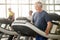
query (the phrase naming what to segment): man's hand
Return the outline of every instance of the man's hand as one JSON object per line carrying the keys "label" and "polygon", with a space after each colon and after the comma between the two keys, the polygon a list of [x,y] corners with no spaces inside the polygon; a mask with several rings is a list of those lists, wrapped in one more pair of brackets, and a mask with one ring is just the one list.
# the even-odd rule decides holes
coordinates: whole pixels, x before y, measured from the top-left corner
{"label": "man's hand", "polygon": [[46,35],[48,35],[49,34],[49,30],[45,30]]}

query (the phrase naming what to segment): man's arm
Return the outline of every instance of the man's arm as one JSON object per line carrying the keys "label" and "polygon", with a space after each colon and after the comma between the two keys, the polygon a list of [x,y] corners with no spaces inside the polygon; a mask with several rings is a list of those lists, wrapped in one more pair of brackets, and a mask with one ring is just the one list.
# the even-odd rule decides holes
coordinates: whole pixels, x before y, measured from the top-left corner
{"label": "man's arm", "polygon": [[47,27],[45,31],[46,35],[48,35],[52,26],[52,24],[49,20],[47,23]]}

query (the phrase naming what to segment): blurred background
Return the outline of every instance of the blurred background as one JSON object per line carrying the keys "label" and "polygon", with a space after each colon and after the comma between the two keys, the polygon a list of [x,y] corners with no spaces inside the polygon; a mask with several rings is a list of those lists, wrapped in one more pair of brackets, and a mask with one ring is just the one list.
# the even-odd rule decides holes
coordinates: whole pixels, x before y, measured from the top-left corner
{"label": "blurred background", "polygon": [[27,17],[28,15],[29,10],[32,10],[34,14],[35,10],[34,5],[34,3],[38,1],[41,1],[43,4],[43,9],[49,13],[55,13],[60,15],[60,0],[0,0],[0,18],[7,18],[8,16],[8,8],[11,8],[12,10],[15,14],[15,18],[20,17]]}

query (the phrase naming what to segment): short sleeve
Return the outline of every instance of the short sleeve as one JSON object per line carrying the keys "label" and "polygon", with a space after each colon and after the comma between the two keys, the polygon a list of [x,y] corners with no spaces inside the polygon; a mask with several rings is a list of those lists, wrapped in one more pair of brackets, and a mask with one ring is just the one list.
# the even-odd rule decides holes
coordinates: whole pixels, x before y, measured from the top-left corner
{"label": "short sleeve", "polygon": [[47,12],[44,16],[46,22],[50,21],[51,22],[52,21],[48,13]]}

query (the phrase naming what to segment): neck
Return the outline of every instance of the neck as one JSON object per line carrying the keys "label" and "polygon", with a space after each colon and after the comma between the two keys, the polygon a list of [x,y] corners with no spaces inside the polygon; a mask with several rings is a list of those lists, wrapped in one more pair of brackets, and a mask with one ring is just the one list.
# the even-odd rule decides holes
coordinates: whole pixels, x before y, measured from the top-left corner
{"label": "neck", "polygon": [[42,12],[42,10],[37,10],[37,12]]}

